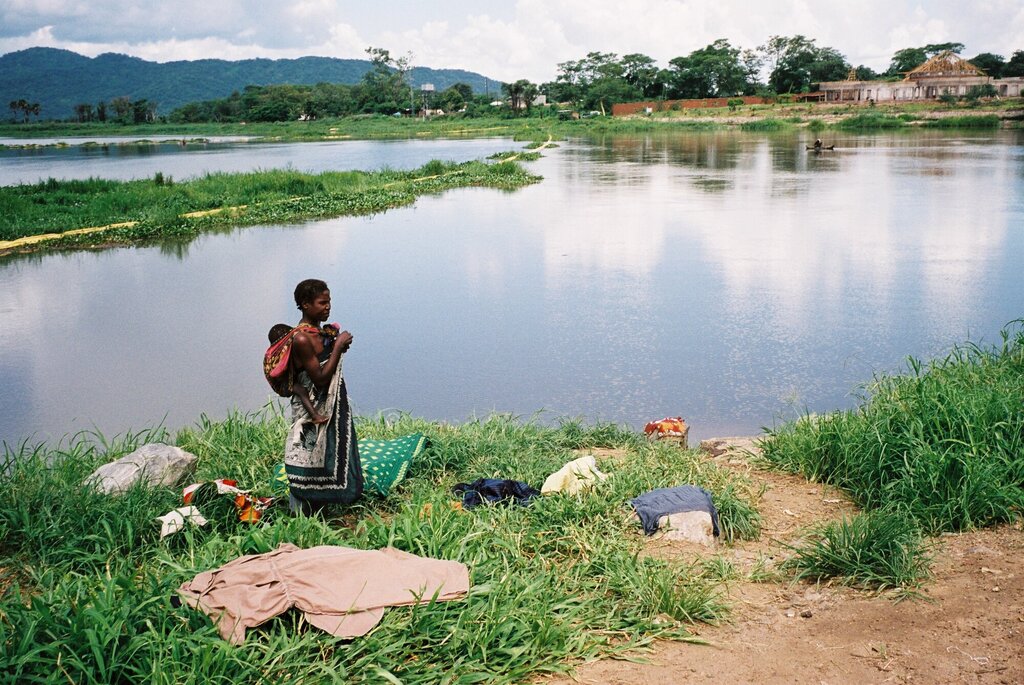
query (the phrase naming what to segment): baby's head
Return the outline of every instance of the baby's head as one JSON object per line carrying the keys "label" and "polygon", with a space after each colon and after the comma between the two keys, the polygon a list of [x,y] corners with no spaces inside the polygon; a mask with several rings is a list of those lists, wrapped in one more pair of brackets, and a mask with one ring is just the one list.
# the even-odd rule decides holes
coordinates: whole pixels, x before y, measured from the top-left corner
{"label": "baby's head", "polygon": [[275,343],[279,340],[291,330],[293,327],[285,323],[280,323],[271,327],[268,334],[269,341],[271,344]]}

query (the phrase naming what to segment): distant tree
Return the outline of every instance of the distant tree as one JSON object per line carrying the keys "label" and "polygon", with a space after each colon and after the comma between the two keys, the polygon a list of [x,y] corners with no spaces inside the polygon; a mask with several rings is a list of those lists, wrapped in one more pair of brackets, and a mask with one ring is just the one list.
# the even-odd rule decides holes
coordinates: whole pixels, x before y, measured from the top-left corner
{"label": "distant tree", "polygon": [[20,104],[18,100],[13,100],[9,102],[9,107],[11,111],[12,115],[12,121],[16,121],[17,114],[20,110]]}
{"label": "distant tree", "polygon": [[639,91],[643,97],[655,97],[659,94],[661,89],[658,80],[658,69],[654,60],[649,56],[638,53],[632,53],[622,57],[620,64],[622,68],[622,76],[628,84]]}
{"label": "distant tree", "polygon": [[947,50],[957,54],[964,50],[964,44],[957,42],[947,42],[926,45],[921,47],[907,48],[897,51],[893,56],[886,74],[891,77],[898,76],[910,71],[919,66],[932,57]]}
{"label": "distant tree", "polygon": [[741,62],[743,66],[745,82],[744,90],[744,94],[753,95],[763,88],[763,84],[760,77],[761,71],[764,65],[764,59],[758,51],[749,49],[744,49],[741,54]]}
{"label": "distant tree", "polygon": [[891,76],[898,76],[910,71],[924,63],[928,57],[923,48],[905,48],[894,53],[886,73]]}
{"label": "distant tree", "polygon": [[438,94],[436,101],[438,107],[448,113],[457,112],[466,107],[467,100],[462,91],[454,86],[451,86]]}
{"label": "distant tree", "polygon": [[101,100],[97,103],[96,108],[96,119],[101,122],[105,122],[107,118],[107,106],[106,102]]}
{"label": "distant tree", "polygon": [[863,81],[877,80],[879,78],[879,74],[869,67],[862,65],[858,65],[855,70],[856,79]]}
{"label": "distant tree", "polygon": [[1001,78],[1006,62],[1002,56],[991,53],[982,53],[969,60],[970,63],[984,71],[989,76],[993,78]]}
{"label": "distant tree", "polygon": [[145,98],[131,102],[131,110],[132,122],[137,124],[142,123],[148,123],[155,120],[156,107],[156,103],[152,102]]}
{"label": "distant tree", "polygon": [[75,105],[73,109],[78,122],[85,122],[92,121],[93,117],[93,106],[89,103],[81,103],[76,105]]}
{"label": "distant tree", "polygon": [[772,67],[769,77],[769,85],[776,93],[790,93],[807,91],[812,83],[823,81],[837,80],[844,78],[849,69],[849,65],[841,54],[833,48],[816,46],[814,40],[800,35],[790,37],[772,36],[767,43],[759,48]]}
{"label": "distant tree", "polygon": [[743,93],[746,87],[748,73],[740,59],[740,49],[732,47],[726,39],[720,39],[705,47],[691,52],[689,56],[673,58],[669,63],[674,72],[672,82],[672,93],[678,97],[691,98],[723,97]]}
{"label": "distant tree", "polygon": [[403,104],[410,101],[408,74],[411,69],[412,53],[397,58],[392,57],[388,49],[369,47],[365,51],[370,57],[371,69],[367,71],[363,78],[361,93],[364,111],[371,111],[383,113],[392,113],[402,108]]}
{"label": "distant tree", "polygon": [[502,85],[502,90],[508,99],[510,108],[515,116],[524,113],[528,113],[532,101],[537,95],[539,91],[536,85],[525,79],[520,79],[512,83]]}
{"label": "distant tree", "polygon": [[928,44],[922,48],[929,58],[942,52],[949,51],[958,54],[964,50],[964,44],[957,42],[945,42],[947,43]]}
{"label": "distant tree", "polygon": [[119,123],[129,123],[132,112],[132,107],[130,98],[126,96],[119,96],[111,100],[110,106],[114,113],[114,119]]}
{"label": "distant tree", "polygon": [[1013,54],[1003,69],[1002,73],[1003,77],[1013,77],[1024,76],[1024,50],[1016,50]]}

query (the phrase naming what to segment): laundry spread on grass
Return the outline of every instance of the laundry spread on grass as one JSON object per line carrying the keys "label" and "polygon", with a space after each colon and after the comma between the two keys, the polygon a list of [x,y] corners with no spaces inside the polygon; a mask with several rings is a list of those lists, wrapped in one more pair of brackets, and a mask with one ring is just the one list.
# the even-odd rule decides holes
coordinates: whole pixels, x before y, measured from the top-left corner
{"label": "laundry spread on grass", "polygon": [[161,538],[177,533],[188,523],[201,527],[207,524],[208,520],[200,511],[199,506],[206,508],[217,506],[221,501],[230,502],[227,506],[233,508],[237,520],[248,523],[255,523],[262,519],[264,512],[275,502],[273,497],[259,497],[237,487],[237,481],[230,479],[217,479],[212,481],[191,484],[183,489],[182,494],[183,507],[177,508],[156,519],[161,522]]}
{"label": "laundry spread on grass", "polygon": [[308,623],[337,637],[352,638],[366,634],[381,620],[386,607],[458,600],[464,597],[469,588],[469,569],[459,562],[422,557],[396,549],[363,550],[340,546],[320,546],[304,549],[284,542],[275,551],[240,557],[216,569],[201,573],[179,587],[178,593],[186,604],[203,612],[215,622],[221,637],[235,644],[243,643],[247,631],[293,608],[302,612]]}
{"label": "laundry spread on grass", "polygon": [[650,491],[630,500],[643,526],[644,532],[648,535],[652,535],[659,529],[659,519],[674,514],[695,511],[707,512],[711,517],[713,534],[716,538],[720,535],[718,515],[710,493],[703,488],[693,485],[684,485],[675,487],[658,489]]}
{"label": "laundry spread on grass", "polygon": [[607,475],[597,469],[595,457],[591,455],[587,455],[569,462],[546,479],[541,488],[542,494],[549,494],[559,492],[575,495],[590,489],[596,484],[607,479]]}
{"label": "laundry spread on grass", "polygon": [[486,503],[494,504],[511,503],[524,506],[529,505],[530,501],[542,493],[524,482],[504,479],[481,478],[469,483],[457,483],[452,490],[454,494],[462,496],[462,504],[464,508],[471,509]]}

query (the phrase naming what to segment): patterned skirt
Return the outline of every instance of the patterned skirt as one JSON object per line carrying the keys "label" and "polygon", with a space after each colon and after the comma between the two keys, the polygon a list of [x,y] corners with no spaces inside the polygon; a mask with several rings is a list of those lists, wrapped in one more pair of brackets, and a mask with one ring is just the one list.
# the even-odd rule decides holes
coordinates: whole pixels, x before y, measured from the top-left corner
{"label": "patterned skirt", "polygon": [[312,384],[305,373],[301,373],[296,380],[306,386],[319,412],[330,417],[326,423],[319,425],[312,423],[297,397],[292,398],[292,424],[285,446],[285,464],[291,496],[312,503],[350,503],[359,498],[363,491],[363,477],[354,423],[340,362],[326,392],[318,391]]}

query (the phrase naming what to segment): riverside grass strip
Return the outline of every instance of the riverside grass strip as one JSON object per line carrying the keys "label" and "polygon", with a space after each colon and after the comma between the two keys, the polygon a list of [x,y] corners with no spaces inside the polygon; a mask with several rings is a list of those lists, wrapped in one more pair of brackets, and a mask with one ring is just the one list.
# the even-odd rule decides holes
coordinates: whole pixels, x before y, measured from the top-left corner
{"label": "riverside grass strip", "polygon": [[[750,484],[691,452],[648,441],[636,433],[611,425],[564,420],[551,427],[498,415],[453,426],[401,416],[360,419],[360,436],[385,439],[422,431],[433,443],[402,484],[386,499],[366,497],[353,507],[329,511],[330,518],[292,518],[279,508],[253,527],[213,515],[210,528],[189,528],[161,543],[154,517],[179,504],[180,492],[171,488],[134,489],[122,497],[99,497],[81,482],[99,464],[122,455],[144,441],[169,438],[158,429],[109,441],[98,435],[78,435],[59,445],[6,449],[0,486],[0,670],[10,682],[293,683],[304,682],[523,683],[546,673],[566,672],[582,660],[645,649],[656,639],[693,640],[687,627],[694,621],[715,621],[726,612],[719,594],[721,574],[701,564],[657,559],[642,555],[643,535],[630,517],[629,498],[654,487],[692,482],[713,491],[726,532],[756,537],[760,525]],[[472,589],[465,601],[389,609],[375,631],[347,642],[310,628],[291,612],[252,632],[240,648],[224,643],[204,614],[171,605],[170,598],[180,583],[243,554],[267,552],[283,541],[298,545],[341,544],[370,549],[390,545],[421,555],[459,560],[471,568]],[[175,443],[199,456],[196,480],[230,476],[260,494],[269,494],[269,475],[279,459],[287,426],[279,411],[270,406],[265,412],[200,423],[177,434]],[[618,457],[604,457],[601,466],[611,477],[596,490],[579,497],[559,495],[540,498],[529,507],[484,507],[466,512],[453,506],[452,484],[483,476],[510,477],[538,483],[583,448],[617,448]]]}
{"label": "riverside grass strip", "polygon": [[[76,230],[43,243],[8,245],[7,249],[58,249],[105,244],[129,244],[171,239],[189,239],[204,231],[219,228],[374,213],[412,203],[418,195],[471,186],[511,190],[542,180],[514,162],[487,163],[479,161],[452,163],[434,160],[413,171],[329,172],[314,175],[288,170],[212,174],[177,183],[158,174],[152,179],[122,182],[98,179],[63,181],[52,179],[38,183],[0,188],[0,241],[12,241],[50,232]],[[105,231],[79,230],[106,225]]]}
{"label": "riverside grass strip", "polygon": [[761,446],[765,459],[778,467],[843,488],[865,509],[891,509],[916,521],[926,533],[957,531],[1019,519],[1024,511],[1024,321],[1015,321],[1003,329],[1001,344],[986,348],[969,342],[955,347],[946,357],[926,362],[911,358],[904,374],[878,376],[868,387],[860,408],[808,417],[769,431]]}

